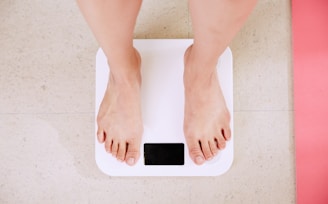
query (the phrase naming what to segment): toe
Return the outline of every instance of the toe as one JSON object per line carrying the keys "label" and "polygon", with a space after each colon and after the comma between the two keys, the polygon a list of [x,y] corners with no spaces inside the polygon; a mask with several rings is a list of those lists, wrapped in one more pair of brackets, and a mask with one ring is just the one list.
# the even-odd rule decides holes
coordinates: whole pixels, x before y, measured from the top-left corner
{"label": "toe", "polygon": [[112,145],[111,152],[114,157],[116,157],[116,156],[118,153],[118,141],[116,140],[114,140]]}
{"label": "toe", "polygon": [[112,149],[113,141],[111,138],[107,138],[105,142],[105,149],[108,153],[112,153]]}
{"label": "toe", "polygon": [[225,148],[226,144],[226,142],[223,136],[221,135],[220,135],[216,138],[217,142],[217,147],[221,150],[223,150]]}
{"label": "toe", "polygon": [[206,160],[210,160],[213,156],[210,148],[209,142],[208,140],[204,140],[202,141],[201,142],[201,147],[203,154],[204,155]]}
{"label": "toe", "polygon": [[194,162],[198,165],[204,164],[205,160],[201,147],[200,142],[198,140],[194,140],[190,141],[191,140],[187,141],[189,149],[189,152],[190,156]]}
{"label": "toe", "polygon": [[105,133],[103,129],[99,128],[98,127],[97,134],[97,138],[99,142],[99,143],[103,143],[105,140]]}
{"label": "toe", "polygon": [[125,160],[128,165],[132,166],[138,161],[140,154],[140,141],[136,142],[134,141],[130,141],[129,143],[128,141],[126,152]]}
{"label": "toe", "polygon": [[226,127],[228,128],[224,128],[222,131],[222,133],[226,141],[229,141],[231,138],[231,131],[230,127]]}
{"label": "toe", "polygon": [[125,160],[126,150],[126,143],[124,142],[120,142],[118,146],[118,150],[117,159],[121,161],[124,161]]}
{"label": "toe", "polygon": [[217,155],[219,150],[217,146],[217,144],[214,138],[213,140],[209,141],[209,146],[213,156]]}

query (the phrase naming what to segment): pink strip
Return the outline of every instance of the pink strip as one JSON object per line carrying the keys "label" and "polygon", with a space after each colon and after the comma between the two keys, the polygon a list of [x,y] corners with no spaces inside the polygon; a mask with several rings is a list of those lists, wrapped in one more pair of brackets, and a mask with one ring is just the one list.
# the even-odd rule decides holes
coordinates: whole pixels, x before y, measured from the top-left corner
{"label": "pink strip", "polygon": [[295,121],[296,168],[297,204],[328,204],[328,0],[292,0],[293,49],[294,71],[294,97]]}

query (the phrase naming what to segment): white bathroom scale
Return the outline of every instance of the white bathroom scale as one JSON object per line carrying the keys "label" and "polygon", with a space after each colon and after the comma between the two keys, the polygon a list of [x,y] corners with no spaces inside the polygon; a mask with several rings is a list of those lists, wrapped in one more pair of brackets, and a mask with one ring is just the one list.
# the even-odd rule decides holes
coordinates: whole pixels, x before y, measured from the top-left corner
{"label": "white bathroom scale", "polygon": [[[101,171],[110,176],[215,176],[223,174],[231,167],[233,160],[233,88],[232,55],[228,47],[218,60],[217,69],[219,75],[219,79],[228,108],[231,114],[231,121],[232,139],[227,143],[226,148],[210,161],[206,161],[203,165],[197,165],[189,158],[188,147],[185,141],[183,130],[184,106],[184,88],[183,84],[184,56],[184,51],[194,42],[190,39],[141,39],[139,40],[134,40],[134,45],[140,53],[142,60],[142,114],[144,125],[144,131],[140,148],[140,158],[134,166],[130,166],[125,163],[119,161],[110,154],[105,151],[104,144],[100,144],[95,133],[95,154],[96,162]],[[106,57],[100,48],[96,57],[96,108],[95,112],[97,113],[106,89],[109,76],[109,69]],[[95,123],[96,129],[97,132],[97,123]]]}

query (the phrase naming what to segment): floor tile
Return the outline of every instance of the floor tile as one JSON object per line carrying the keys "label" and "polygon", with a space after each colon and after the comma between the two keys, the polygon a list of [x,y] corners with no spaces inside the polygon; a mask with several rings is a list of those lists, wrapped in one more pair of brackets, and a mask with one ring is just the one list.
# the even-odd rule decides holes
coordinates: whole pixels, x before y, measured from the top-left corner
{"label": "floor tile", "polygon": [[294,143],[292,129],[292,116],[291,112],[235,112],[235,153],[234,162],[231,168],[225,175],[214,178],[201,178],[198,180],[192,180],[191,195],[192,203],[269,203],[295,203],[294,158],[293,149]]}
{"label": "floor tile", "polygon": [[144,39],[159,38],[188,38],[189,25],[188,14],[188,5],[187,0],[178,1],[166,0],[144,0],[142,6],[141,10],[139,14],[135,32],[135,37]]}
{"label": "floor tile", "polygon": [[257,6],[244,27],[236,37],[231,45],[234,58],[234,87],[235,109],[238,110],[292,110],[292,104],[291,57],[291,38],[290,3],[287,1],[280,0],[278,1],[259,1]]}

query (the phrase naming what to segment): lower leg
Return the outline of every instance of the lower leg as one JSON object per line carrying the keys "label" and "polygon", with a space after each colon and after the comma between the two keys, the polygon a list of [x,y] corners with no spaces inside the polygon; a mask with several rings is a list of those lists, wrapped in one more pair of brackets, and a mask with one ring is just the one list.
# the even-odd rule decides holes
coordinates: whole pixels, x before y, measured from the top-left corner
{"label": "lower leg", "polygon": [[110,68],[110,77],[105,95],[100,107],[97,119],[98,126],[97,135],[99,142],[105,143],[105,150],[121,161],[126,161],[129,165],[133,165],[139,159],[140,153],[139,152],[143,128],[141,115],[140,94],[141,77],[140,70],[140,57],[138,52],[133,47],[133,32],[137,17],[141,4],[141,0],[77,0],[80,8],[83,14],[108,60]]}
{"label": "lower leg", "polygon": [[85,0],[77,0],[79,7],[97,40],[104,52],[111,68],[111,73],[117,75],[117,77],[125,77],[129,71],[126,67],[116,67],[117,64],[121,66],[122,62],[130,63],[135,61],[135,51],[133,47],[133,33],[138,13],[140,9],[142,0],[91,0],[93,1]]}
{"label": "lower leg", "polygon": [[195,0],[189,0],[189,3],[194,34],[194,44],[186,50],[185,59],[185,69],[184,78],[186,103],[185,104],[185,113],[184,130],[191,158],[198,164],[202,164],[204,161],[212,158],[217,154],[219,150],[224,148],[226,141],[230,139],[231,135],[230,124],[230,117],[218,80],[216,69],[216,65],[219,57],[243,25],[255,4],[257,0],[207,0],[203,1]]}

